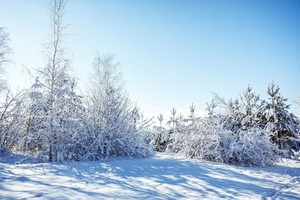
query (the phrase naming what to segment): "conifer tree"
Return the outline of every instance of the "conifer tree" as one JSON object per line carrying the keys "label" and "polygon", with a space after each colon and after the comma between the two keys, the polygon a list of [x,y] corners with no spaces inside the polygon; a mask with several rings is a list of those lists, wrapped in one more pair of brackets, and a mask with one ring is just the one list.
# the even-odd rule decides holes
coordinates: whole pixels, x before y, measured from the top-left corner
{"label": "conifer tree", "polygon": [[255,113],[258,107],[259,107],[258,102],[260,99],[259,95],[258,97],[253,91],[252,93],[252,88],[249,84],[248,86],[241,97],[243,107],[244,111],[244,113],[246,116],[250,116]]}
{"label": "conifer tree", "polygon": [[267,94],[268,92],[270,102],[264,101],[259,109],[256,114],[256,118],[257,122],[260,126],[265,128],[266,130],[270,131],[271,140],[278,145],[281,149],[288,150],[288,154],[292,152],[292,149],[298,151],[300,146],[299,141],[300,122],[298,118],[292,113],[287,112],[290,106],[291,105],[287,105],[288,99],[283,97],[279,92],[280,88],[273,83],[275,82],[271,82],[268,87]]}
{"label": "conifer tree", "polygon": [[157,118],[160,123],[160,127],[162,127],[162,122],[164,119],[162,114],[160,114]]}

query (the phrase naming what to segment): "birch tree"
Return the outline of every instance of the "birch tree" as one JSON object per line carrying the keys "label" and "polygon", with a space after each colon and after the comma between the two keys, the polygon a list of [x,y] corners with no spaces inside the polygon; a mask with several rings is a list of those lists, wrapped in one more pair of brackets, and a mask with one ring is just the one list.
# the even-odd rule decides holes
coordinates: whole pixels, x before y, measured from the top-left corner
{"label": "birch tree", "polygon": [[4,76],[5,71],[4,66],[5,65],[12,61],[11,60],[10,57],[12,53],[12,50],[9,45],[9,35],[7,29],[3,27],[0,27],[0,92],[2,92],[6,87],[6,82],[3,76]]}
{"label": "birch tree", "polygon": [[19,105],[21,105],[21,97],[23,96],[23,92],[17,92],[16,94],[12,94],[8,89],[5,78],[5,66],[13,61],[11,60],[12,50],[9,45],[9,34],[6,28],[0,26],[0,153],[8,150],[12,150],[15,146],[18,141],[19,137],[19,133],[22,129],[22,122],[24,122],[21,117],[21,113],[23,113],[23,107]]}
{"label": "birch tree", "polygon": [[118,69],[119,63],[114,63],[114,56],[110,55],[100,55],[98,54],[95,59],[93,65],[93,73],[91,78],[90,91],[88,97],[88,110],[90,122],[90,135],[92,143],[91,144],[87,155],[88,159],[98,159],[112,155],[116,156],[145,157],[151,154],[152,150],[150,146],[146,144],[146,141],[139,131],[145,126],[138,111],[131,103],[123,87],[122,75]]}
{"label": "birch tree", "polygon": [[39,85],[39,92],[35,91],[36,87],[32,88],[29,93],[31,105],[28,108],[32,116],[28,116],[28,130],[30,134],[27,132],[26,136],[31,135],[30,137],[35,144],[29,145],[42,153],[38,156],[44,160],[46,159],[51,162],[56,161],[61,161],[67,159],[73,159],[80,157],[76,152],[76,143],[80,137],[78,134],[84,134],[84,109],[82,105],[81,97],[75,93],[76,83],[76,79],[70,75],[71,65],[71,57],[68,49],[66,45],[67,34],[66,33],[67,27],[64,23],[64,14],[66,2],[63,0],[51,0],[49,6],[51,25],[51,33],[47,36],[48,42],[45,46],[45,59],[46,63],[44,67],[37,69],[38,73],[38,81],[33,85]]}

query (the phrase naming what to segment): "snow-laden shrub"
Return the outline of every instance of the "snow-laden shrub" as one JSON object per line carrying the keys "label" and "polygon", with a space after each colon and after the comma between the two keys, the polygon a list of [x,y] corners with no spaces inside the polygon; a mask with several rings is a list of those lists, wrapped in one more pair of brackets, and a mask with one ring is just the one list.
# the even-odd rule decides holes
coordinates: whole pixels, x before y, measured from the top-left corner
{"label": "snow-laden shrub", "polygon": [[[252,128],[248,130],[242,130],[235,134],[230,134],[230,138],[228,135],[225,135],[226,140],[221,140],[222,152],[222,156],[223,162],[227,163],[240,164],[246,166],[260,166],[264,167],[276,164],[280,159],[278,147],[270,141],[268,132],[265,131],[259,128]],[[228,137],[230,139],[228,142]]]}
{"label": "snow-laden shrub", "polygon": [[87,140],[91,142],[86,145],[82,145],[78,148],[81,150],[78,157],[74,159],[80,161],[91,160],[98,160],[105,159],[110,156],[132,157],[139,158],[144,158],[149,156],[153,154],[153,150],[151,145],[146,143],[146,139],[144,135],[138,132],[128,132],[127,134],[105,133],[99,134],[97,137],[93,136]]}
{"label": "snow-laden shrub", "polygon": [[148,133],[149,140],[149,144],[151,144],[152,145],[154,150],[158,152],[163,152],[166,150],[167,146],[169,143],[170,134],[170,130],[168,130],[162,127],[158,127],[154,126],[150,133]]}
{"label": "snow-laden shrub", "polygon": [[220,151],[220,138],[217,129],[202,129],[201,125],[191,129],[187,129],[183,132],[175,132],[172,136],[169,144],[167,149],[167,153],[175,154],[186,157],[204,159],[206,160],[222,162]]}
{"label": "snow-laden shrub", "polygon": [[219,132],[216,126],[208,124],[202,123],[205,122],[199,119],[192,124],[188,121],[183,120],[180,125],[180,129],[176,129],[170,138],[170,142],[167,148],[166,152],[170,154],[174,154],[186,157],[204,159],[214,161],[221,161],[220,152],[220,139],[218,133]]}
{"label": "snow-laden shrub", "polygon": [[200,118],[195,121],[194,125],[186,125],[184,131],[176,132],[172,135],[166,152],[168,153],[186,157],[201,159],[218,162],[238,164],[245,166],[261,166],[263,167],[276,164],[275,163],[280,159],[278,147],[270,141],[270,137],[269,132],[259,128],[252,128],[244,130],[240,129],[236,134],[230,130],[224,129],[222,122],[224,119],[208,117],[206,118]]}

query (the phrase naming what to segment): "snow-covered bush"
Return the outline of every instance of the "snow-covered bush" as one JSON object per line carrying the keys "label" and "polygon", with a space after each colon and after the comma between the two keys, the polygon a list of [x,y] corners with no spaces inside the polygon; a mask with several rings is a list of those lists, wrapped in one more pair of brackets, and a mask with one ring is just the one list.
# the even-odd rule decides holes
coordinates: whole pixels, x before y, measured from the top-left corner
{"label": "snow-covered bush", "polygon": [[148,135],[149,139],[149,144],[151,144],[152,145],[154,150],[158,152],[164,152],[166,149],[169,142],[170,136],[170,130],[164,129],[166,128],[154,126],[151,131],[150,131]]}
{"label": "snow-covered bush", "polygon": [[280,158],[279,153],[280,151],[276,145],[271,142],[270,137],[272,133],[267,130],[262,129],[258,127],[246,128],[243,126],[235,132],[230,129],[228,125],[229,121],[226,116],[216,115],[210,115],[212,116],[194,119],[192,124],[190,119],[182,120],[180,131],[175,131],[172,135],[168,146],[166,152],[172,154],[187,157],[225,163],[238,164],[245,166],[264,166],[274,165]]}
{"label": "snow-covered bush", "polygon": [[13,95],[9,93],[6,96],[3,102],[0,102],[0,145],[1,151],[12,151],[16,146],[20,138],[20,134],[19,133],[23,130],[24,126],[23,126],[25,122],[23,117],[22,117],[24,110],[22,104],[22,98],[23,94],[21,91],[19,94]]}
{"label": "snow-covered bush", "polygon": [[172,135],[167,149],[167,153],[174,153],[178,155],[192,158],[196,158],[208,160],[221,162],[220,151],[220,140],[217,127],[212,125],[208,125],[203,124],[200,118],[191,126],[181,124],[181,127],[186,127],[181,129],[181,131],[175,131]]}
{"label": "snow-covered bush", "polygon": [[226,140],[222,139],[221,141],[222,151],[222,156],[223,162],[228,163],[240,164],[247,166],[263,166],[263,167],[276,164],[280,160],[279,151],[278,147],[270,141],[269,134],[264,130],[257,128],[252,128],[249,130],[242,130],[235,134],[225,135]]}

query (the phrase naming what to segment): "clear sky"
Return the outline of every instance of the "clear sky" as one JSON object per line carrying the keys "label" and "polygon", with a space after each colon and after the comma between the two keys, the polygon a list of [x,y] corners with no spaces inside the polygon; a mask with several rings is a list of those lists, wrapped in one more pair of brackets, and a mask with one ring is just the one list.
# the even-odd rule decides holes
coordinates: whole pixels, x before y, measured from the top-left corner
{"label": "clear sky", "polygon": [[[65,16],[65,22],[70,25],[69,31],[70,37],[68,44],[74,55],[74,71],[79,80],[80,85],[84,85],[92,68],[91,64],[98,50],[102,54],[110,53],[115,55],[116,61],[121,61],[121,68],[130,98],[140,106],[146,116],[152,114],[167,113],[174,107],[185,113],[191,103],[196,104],[196,113],[202,113],[206,107],[205,103],[211,101],[213,92],[227,98],[237,98],[246,88],[249,83],[255,92],[265,99],[268,84],[273,80],[281,89],[281,93],[292,104],[291,111],[300,116],[300,108],[291,102],[300,97],[300,1],[294,0],[227,1],[201,0],[96,0],[70,0],[67,4]],[[7,27],[10,33],[11,45],[15,53],[14,58],[15,63],[9,70],[9,77],[13,85],[24,85],[24,81],[21,77],[22,64],[28,67],[36,68],[44,64],[42,51],[46,36],[49,32],[48,2],[44,0],[0,0],[0,26]]]}

